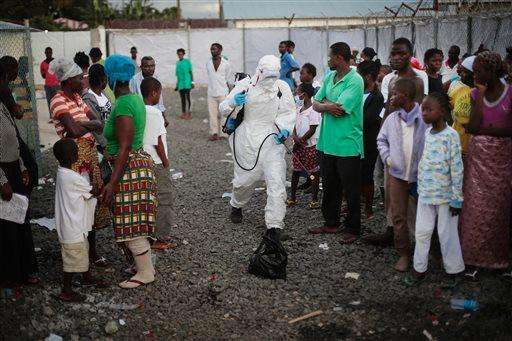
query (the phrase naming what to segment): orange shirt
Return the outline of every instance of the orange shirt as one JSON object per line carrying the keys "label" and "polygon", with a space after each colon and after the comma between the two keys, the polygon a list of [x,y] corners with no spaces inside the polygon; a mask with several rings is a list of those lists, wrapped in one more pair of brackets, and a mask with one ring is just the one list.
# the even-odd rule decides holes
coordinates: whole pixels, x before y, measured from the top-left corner
{"label": "orange shirt", "polygon": [[[77,122],[89,121],[87,114],[90,110],[78,94],[74,94],[72,98],[68,97],[63,91],[59,91],[53,97],[50,104],[50,109],[54,121],[57,134],[62,138],[66,136],[65,127],[60,121],[61,118],[64,114],[69,113],[73,120]],[[92,133],[83,134],[83,138],[93,139]]]}

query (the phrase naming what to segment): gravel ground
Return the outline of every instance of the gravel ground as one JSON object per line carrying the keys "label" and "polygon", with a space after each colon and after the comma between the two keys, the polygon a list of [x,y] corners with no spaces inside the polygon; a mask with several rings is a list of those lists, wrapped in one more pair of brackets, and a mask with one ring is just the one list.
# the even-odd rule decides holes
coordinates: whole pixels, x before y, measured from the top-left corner
{"label": "gravel ground", "polygon": [[[312,236],[307,234],[307,228],[318,226],[322,221],[320,211],[309,211],[306,196],[299,197],[301,204],[287,211],[286,228],[291,238],[284,243],[289,255],[288,279],[275,281],[260,279],[246,273],[249,256],[257,246],[264,229],[263,209],[265,202],[264,192],[256,192],[245,212],[244,224],[235,226],[228,221],[228,201],[220,196],[229,191],[233,165],[225,161],[229,148],[226,142],[207,142],[206,103],[204,91],[194,89],[194,120],[186,122],[177,120],[179,100],[175,93],[167,93],[166,101],[173,110],[169,134],[172,168],[183,172],[183,178],[175,181],[175,207],[177,218],[173,233],[179,244],[179,248],[158,254],[156,263],[157,275],[154,284],[131,291],[120,289],[116,284],[126,277],[122,271],[125,265],[109,229],[99,232],[98,249],[113,264],[109,270],[94,269],[112,284],[109,289],[80,288],[89,297],[85,304],[62,304],[52,297],[60,291],[61,257],[56,233],[33,225],[35,243],[41,250],[38,254],[42,283],[34,287],[24,287],[21,299],[0,299],[0,339],[41,339],[53,333],[68,339],[141,339],[151,337],[158,339],[234,339],[255,340],[278,339],[317,340],[350,339],[425,340],[424,330],[437,339],[511,339],[512,313],[512,278],[488,273],[478,283],[464,282],[456,290],[442,289],[446,281],[439,261],[431,261],[431,271],[426,281],[417,288],[407,289],[402,283],[403,276],[391,268],[398,257],[392,249],[379,249],[358,242],[349,246],[340,245],[338,236]],[[53,216],[53,185],[46,185],[33,196],[34,217]],[[481,311],[471,314],[450,310],[449,299],[453,297],[468,297],[475,294],[485,305]],[[382,230],[384,223],[381,206],[377,204],[377,218],[370,223],[364,223],[365,232]],[[288,320],[321,309],[324,314],[290,325]],[[114,321],[118,331],[110,335],[104,331],[108,321]],[[46,154],[53,178],[56,166],[52,155]],[[358,272],[360,276],[358,280],[344,278],[346,272]],[[319,248],[320,243],[327,243],[329,250]],[[121,318],[125,325],[118,325]],[[437,316],[438,324],[431,316]]]}

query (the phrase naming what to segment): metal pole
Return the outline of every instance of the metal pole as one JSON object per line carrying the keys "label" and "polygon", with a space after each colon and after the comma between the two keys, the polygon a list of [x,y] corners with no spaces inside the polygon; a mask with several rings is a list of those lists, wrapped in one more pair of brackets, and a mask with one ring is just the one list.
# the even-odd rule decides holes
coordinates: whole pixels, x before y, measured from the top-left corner
{"label": "metal pole", "polygon": [[468,53],[472,53],[473,47],[472,38],[473,34],[472,31],[473,25],[473,21],[471,16],[468,16],[467,19],[467,51]]}
{"label": "metal pole", "polygon": [[245,44],[246,40],[245,21],[243,22],[242,31],[242,44],[243,62],[243,72],[246,73],[246,48]]}
{"label": "metal pole", "polygon": [[33,134],[32,138],[33,146],[32,144],[33,151],[36,161],[40,167],[38,167],[39,172],[39,176],[42,176],[43,171],[46,171],[45,166],[43,159],[41,155],[40,146],[39,129],[38,124],[37,105],[35,91],[32,50],[31,45],[31,39],[30,28],[28,20],[25,23],[25,45],[24,47],[27,54],[28,60],[28,85],[30,93],[32,110],[33,114],[32,117],[32,122],[30,122],[30,128],[31,134]]}

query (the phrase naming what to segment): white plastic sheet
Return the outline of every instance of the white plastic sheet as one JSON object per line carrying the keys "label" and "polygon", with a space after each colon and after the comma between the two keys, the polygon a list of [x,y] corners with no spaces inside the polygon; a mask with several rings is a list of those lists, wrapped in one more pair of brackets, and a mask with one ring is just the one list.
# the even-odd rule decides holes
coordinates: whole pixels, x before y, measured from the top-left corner
{"label": "white plastic sheet", "polygon": [[45,57],[44,51],[46,47],[51,47],[53,51],[53,57],[55,58],[62,57],[73,58],[76,52],[83,51],[88,54],[91,48],[90,31],[68,31],[64,32],[31,32],[31,40],[32,54],[34,61],[34,66],[33,64],[35,83],[37,85],[45,83],[39,72],[39,64]]}
{"label": "white plastic sheet", "polygon": [[[374,48],[376,51],[377,49],[377,37],[375,28],[367,28],[366,31],[366,46]],[[384,61],[385,60],[381,60],[383,64],[385,64]]]}
{"label": "white plastic sheet", "polygon": [[[301,65],[308,63],[315,65],[317,72],[316,80],[320,81],[323,79],[324,71],[327,67],[328,44],[327,39],[327,32],[322,29],[306,29],[299,28],[295,29],[292,29],[290,35],[291,39],[296,45],[294,55],[299,64]],[[298,71],[296,74],[298,80]]]}
{"label": "white plastic sheet", "polygon": [[377,54],[378,52],[378,57],[381,61],[385,61],[389,60],[389,57],[392,43],[394,39],[393,29],[390,25],[386,27],[379,27],[378,32],[378,38],[379,44]]}
{"label": "white plastic sheet", "polygon": [[[190,53],[187,41],[187,31],[170,30],[156,31],[157,30],[139,31],[122,30],[110,33],[110,54],[116,54],[129,55],[130,48],[133,46],[137,47],[140,58],[144,56],[151,56],[155,59],[156,65],[155,75],[162,81],[165,86],[170,86],[176,84],[175,67],[177,59],[176,50],[179,48],[185,48],[187,55],[185,56],[189,57]],[[194,76],[199,75],[194,69]],[[193,62],[193,68],[196,66]]]}
{"label": "white plastic sheet", "polygon": [[449,48],[453,45],[459,46],[461,50],[461,55],[467,51],[467,38],[468,34],[467,29],[467,23],[466,19],[444,19],[439,21],[438,38],[438,48],[442,50],[446,58],[447,57]]}
{"label": "white plastic sheet", "polygon": [[191,60],[194,68],[194,79],[200,83],[207,83],[206,64],[211,57],[210,48],[212,43],[220,43],[223,47],[223,56],[227,58],[230,64],[233,73],[231,81],[234,81],[234,73],[243,71],[243,57],[242,34],[242,30],[238,29],[199,29],[190,31],[190,48],[192,52]]}
{"label": "white plastic sheet", "polygon": [[435,46],[435,40],[433,26],[433,21],[427,21],[423,22],[416,23],[415,28],[415,55],[422,61],[425,53],[428,49]]}
{"label": "white plastic sheet", "polygon": [[498,52],[503,56],[506,54],[506,48],[512,46],[512,16],[509,16],[501,18],[501,23],[497,38],[495,44],[494,50]]}
{"label": "white plastic sheet", "polygon": [[[496,34],[498,28],[498,24],[496,19],[492,17],[483,16],[473,17],[472,30],[472,45],[474,52],[478,49],[479,45],[482,44],[489,49],[493,51]],[[506,28],[510,31],[510,27]]]}
{"label": "white plastic sheet", "polygon": [[364,30],[362,29],[338,30],[334,29],[329,31],[329,44],[332,44],[336,42],[344,42],[348,44],[352,50],[356,50],[361,52],[364,47]]}
{"label": "white plastic sheet", "polygon": [[401,24],[395,26],[395,39],[402,37],[404,37],[412,41],[412,28],[411,24]]}
{"label": "white plastic sheet", "polygon": [[[280,41],[288,40],[288,32],[286,28],[261,28],[256,29],[245,29],[245,67],[246,73],[253,74],[259,60],[262,56],[271,54],[278,56],[278,46]],[[310,47],[313,49],[316,47]]]}

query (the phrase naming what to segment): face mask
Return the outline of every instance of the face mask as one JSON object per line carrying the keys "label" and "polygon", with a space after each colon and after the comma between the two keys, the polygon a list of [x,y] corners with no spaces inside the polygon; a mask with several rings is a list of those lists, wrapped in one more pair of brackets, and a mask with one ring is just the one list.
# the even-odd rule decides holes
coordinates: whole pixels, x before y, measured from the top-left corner
{"label": "face mask", "polygon": [[295,100],[295,102],[297,107],[302,107],[304,104],[304,99],[299,97],[297,94],[294,98]]}

